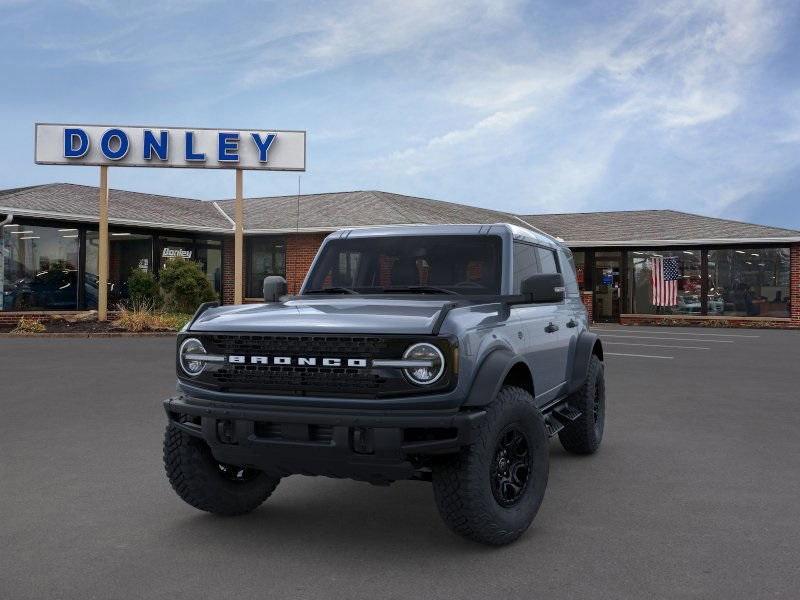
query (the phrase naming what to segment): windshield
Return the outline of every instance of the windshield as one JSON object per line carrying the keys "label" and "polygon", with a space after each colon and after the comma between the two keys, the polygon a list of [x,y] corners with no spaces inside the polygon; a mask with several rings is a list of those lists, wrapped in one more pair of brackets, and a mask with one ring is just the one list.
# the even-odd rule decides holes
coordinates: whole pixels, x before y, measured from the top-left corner
{"label": "windshield", "polygon": [[414,236],[374,237],[334,240],[327,244],[309,276],[303,294],[324,293],[365,294],[432,294],[495,295],[500,293],[501,267],[501,239],[497,235],[438,236]]}

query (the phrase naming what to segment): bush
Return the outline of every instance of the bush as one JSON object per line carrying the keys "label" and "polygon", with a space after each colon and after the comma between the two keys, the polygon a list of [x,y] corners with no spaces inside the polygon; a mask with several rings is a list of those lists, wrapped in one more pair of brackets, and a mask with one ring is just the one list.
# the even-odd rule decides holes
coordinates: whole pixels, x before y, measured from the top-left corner
{"label": "bush", "polygon": [[156,308],[160,307],[163,301],[161,295],[159,285],[154,275],[149,272],[138,269],[134,269],[127,281],[129,296],[129,300],[132,306],[140,306],[146,304]]}
{"label": "bush", "polygon": [[198,263],[179,259],[172,259],[167,262],[160,272],[160,284],[163,295],[165,309],[170,312],[193,313],[201,303],[216,300],[216,295]]}
{"label": "bush", "polygon": [[158,311],[150,304],[143,302],[141,303],[131,303],[129,307],[119,306],[119,317],[113,322],[114,327],[135,333],[147,331],[179,331],[192,315],[188,314],[163,313]]}
{"label": "bush", "polygon": [[16,326],[11,332],[13,334],[38,333],[42,333],[46,331],[45,326],[37,319],[33,318],[21,317]]}

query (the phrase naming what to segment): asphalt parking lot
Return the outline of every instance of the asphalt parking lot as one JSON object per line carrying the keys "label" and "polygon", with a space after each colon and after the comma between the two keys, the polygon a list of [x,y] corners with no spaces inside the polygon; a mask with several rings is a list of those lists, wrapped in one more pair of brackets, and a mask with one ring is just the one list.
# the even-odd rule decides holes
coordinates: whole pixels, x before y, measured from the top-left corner
{"label": "asphalt parking lot", "polygon": [[429,484],[403,481],[385,489],[358,482],[293,477],[282,481],[275,495],[251,515],[230,520],[203,514],[182,503],[167,484],[161,463],[162,399],[174,390],[173,339],[0,339],[0,599],[103,598],[472,598],[798,598],[800,572],[800,331],[634,328],[608,326],[600,329],[607,351],[608,422],[602,451],[589,459],[569,456],[553,441],[549,490],[533,527],[518,543],[502,549],[485,548],[452,535],[438,518]]}

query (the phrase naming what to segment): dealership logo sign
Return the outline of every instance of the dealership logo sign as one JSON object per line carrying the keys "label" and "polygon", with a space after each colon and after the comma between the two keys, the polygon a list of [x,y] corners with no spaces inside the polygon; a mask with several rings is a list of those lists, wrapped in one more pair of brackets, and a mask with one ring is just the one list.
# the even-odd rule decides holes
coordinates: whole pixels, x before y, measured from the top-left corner
{"label": "dealership logo sign", "polygon": [[82,125],[36,124],[36,140],[35,159],[38,164],[101,165],[200,168],[228,168],[274,170],[305,170],[305,131],[236,130]]}
{"label": "dealership logo sign", "polygon": [[192,255],[192,251],[186,249],[165,247],[162,252],[162,258],[178,258],[182,259],[187,260],[191,259]]}

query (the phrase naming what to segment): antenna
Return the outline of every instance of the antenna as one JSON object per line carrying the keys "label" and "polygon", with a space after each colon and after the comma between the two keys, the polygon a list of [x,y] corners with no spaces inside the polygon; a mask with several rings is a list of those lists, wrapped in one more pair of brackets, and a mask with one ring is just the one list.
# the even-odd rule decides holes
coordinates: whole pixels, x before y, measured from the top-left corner
{"label": "antenna", "polygon": [[301,182],[301,177],[302,176],[298,175],[297,192],[296,216],[296,231],[300,232],[299,231],[300,209],[300,204]]}

